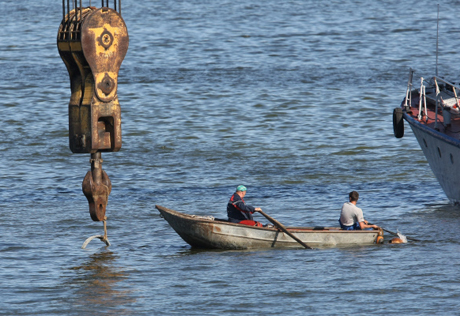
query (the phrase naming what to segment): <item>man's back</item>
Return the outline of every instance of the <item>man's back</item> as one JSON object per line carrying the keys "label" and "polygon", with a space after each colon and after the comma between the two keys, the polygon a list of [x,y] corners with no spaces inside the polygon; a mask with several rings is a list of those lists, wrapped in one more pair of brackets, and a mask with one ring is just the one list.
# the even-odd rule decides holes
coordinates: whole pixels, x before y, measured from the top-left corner
{"label": "man's back", "polygon": [[347,226],[351,226],[355,224],[356,223],[363,222],[364,220],[363,214],[362,210],[352,203],[351,202],[347,202],[343,204],[340,217],[340,221],[342,225]]}
{"label": "man's back", "polygon": [[253,206],[246,205],[243,199],[236,193],[234,193],[230,199],[230,200],[227,205],[227,214],[230,221],[234,222],[238,222],[242,220],[253,220],[253,218],[251,214],[254,210]]}

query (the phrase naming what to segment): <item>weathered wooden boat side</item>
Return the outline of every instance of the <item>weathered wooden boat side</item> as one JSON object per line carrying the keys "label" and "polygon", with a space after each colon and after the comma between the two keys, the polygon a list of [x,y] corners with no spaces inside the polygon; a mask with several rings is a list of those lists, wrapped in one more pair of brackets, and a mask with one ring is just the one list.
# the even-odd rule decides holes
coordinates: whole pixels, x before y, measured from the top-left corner
{"label": "weathered wooden boat side", "polygon": [[[190,215],[179,212],[157,205],[156,206],[162,216],[181,237],[185,241],[193,247],[199,248],[222,249],[241,249],[303,247],[286,234],[273,227],[255,227],[228,222],[200,216]],[[294,235],[309,246],[314,248],[327,247],[375,244],[379,236],[384,234],[376,230],[370,231],[346,231],[342,230],[338,227],[287,227],[288,231]]]}

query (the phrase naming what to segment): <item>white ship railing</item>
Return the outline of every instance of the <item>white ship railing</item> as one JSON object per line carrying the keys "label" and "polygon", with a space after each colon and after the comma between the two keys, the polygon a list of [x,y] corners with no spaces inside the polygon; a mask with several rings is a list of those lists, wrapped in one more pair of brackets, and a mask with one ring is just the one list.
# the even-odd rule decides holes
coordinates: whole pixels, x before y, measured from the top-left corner
{"label": "white ship railing", "polygon": [[412,87],[413,75],[415,71],[411,68],[410,67],[410,71],[408,83],[406,93],[405,104],[405,108],[407,109],[409,103],[409,108],[410,108],[412,104],[411,102],[411,98],[412,94],[411,95]]}
{"label": "white ship railing", "polygon": [[[442,78],[434,75],[430,80],[426,80],[422,77],[420,82],[419,97],[420,95],[419,104],[419,110],[418,119],[422,121],[423,115],[423,111],[426,118],[426,121],[428,121],[427,105],[426,100],[426,86],[435,88],[435,100],[436,104],[435,115],[435,124],[434,128],[437,130],[439,102],[445,107],[456,105],[460,108],[459,91],[460,93],[460,84],[455,84]],[[410,109],[412,105],[412,92],[414,70],[410,67],[409,79],[407,84],[406,97],[404,103],[405,109]],[[448,124],[450,124],[450,111],[443,111],[443,115],[446,123],[446,119],[448,120]],[[446,89],[442,92],[439,86],[438,82],[446,83]],[[447,97],[452,100],[450,106]],[[429,96],[430,101],[434,99]],[[446,100],[443,100],[443,93]],[[453,97],[455,100],[455,105],[453,102]],[[448,89],[452,89],[451,93]]]}
{"label": "white ship railing", "polygon": [[418,120],[422,120],[423,116],[422,111],[422,103],[424,106],[425,114],[425,118],[427,122],[428,120],[428,116],[426,100],[426,91],[424,83],[424,79],[425,78],[421,77],[421,83],[419,93],[420,97],[419,98],[419,107]]}
{"label": "white ship railing", "polygon": [[[436,114],[435,121],[435,129],[437,129],[437,116],[439,100],[441,100],[441,102],[444,102],[443,98],[442,100],[441,92],[438,85],[438,81],[442,82],[446,84],[452,88],[453,96],[454,96],[456,105],[459,106],[459,101],[457,93],[457,88],[460,92],[460,86],[457,85],[444,79],[437,76],[434,76],[433,80],[434,79],[436,91],[436,107],[435,116]],[[443,123],[450,124],[450,112],[448,111],[443,111],[443,116],[445,116],[445,122]]]}
{"label": "white ship railing", "polygon": [[[445,83],[452,87],[460,90],[460,86],[459,86],[444,79],[437,76],[432,77],[438,81],[444,82]],[[453,91],[455,95],[456,98],[457,96],[455,89],[452,89],[455,91]]]}

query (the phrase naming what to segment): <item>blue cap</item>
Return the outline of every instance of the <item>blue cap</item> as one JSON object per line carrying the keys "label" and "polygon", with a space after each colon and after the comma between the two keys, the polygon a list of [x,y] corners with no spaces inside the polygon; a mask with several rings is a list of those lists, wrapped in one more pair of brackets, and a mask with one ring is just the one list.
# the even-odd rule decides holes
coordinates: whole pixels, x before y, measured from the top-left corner
{"label": "blue cap", "polygon": [[239,185],[236,189],[237,193],[239,191],[245,191],[248,189],[243,185]]}

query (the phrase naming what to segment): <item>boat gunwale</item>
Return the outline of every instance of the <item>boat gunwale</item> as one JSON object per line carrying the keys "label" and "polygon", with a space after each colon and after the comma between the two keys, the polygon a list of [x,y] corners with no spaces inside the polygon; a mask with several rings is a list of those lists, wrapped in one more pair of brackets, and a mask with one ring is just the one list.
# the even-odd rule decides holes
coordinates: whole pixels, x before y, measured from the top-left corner
{"label": "boat gunwale", "polygon": [[[252,226],[236,223],[228,222],[220,220],[209,219],[196,215],[192,215],[173,210],[159,205],[155,205],[155,208],[161,213],[162,211],[169,213],[174,216],[177,216],[185,220],[188,220],[197,223],[226,225],[230,226],[234,226],[247,229],[251,229],[267,231],[278,231],[277,227],[262,227]],[[355,233],[364,234],[375,233],[375,230],[344,230],[339,227],[325,227],[321,226],[309,227],[299,227],[286,227],[290,232],[297,233],[307,232],[324,233],[350,233],[357,234]],[[318,229],[317,227],[320,227],[324,229]]]}
{"label": "boat gunwale", "polygon": [[446,142],[456,147],[460,148],[460,140],[457,139],[439,131],[436,131],[434,128],[430,127],[423,123],[419,121],[406,112],[404,110],[403,112],[403,116],[405,120],[409,123],[411,127],[414,127],[425,132],[438,139]]}

